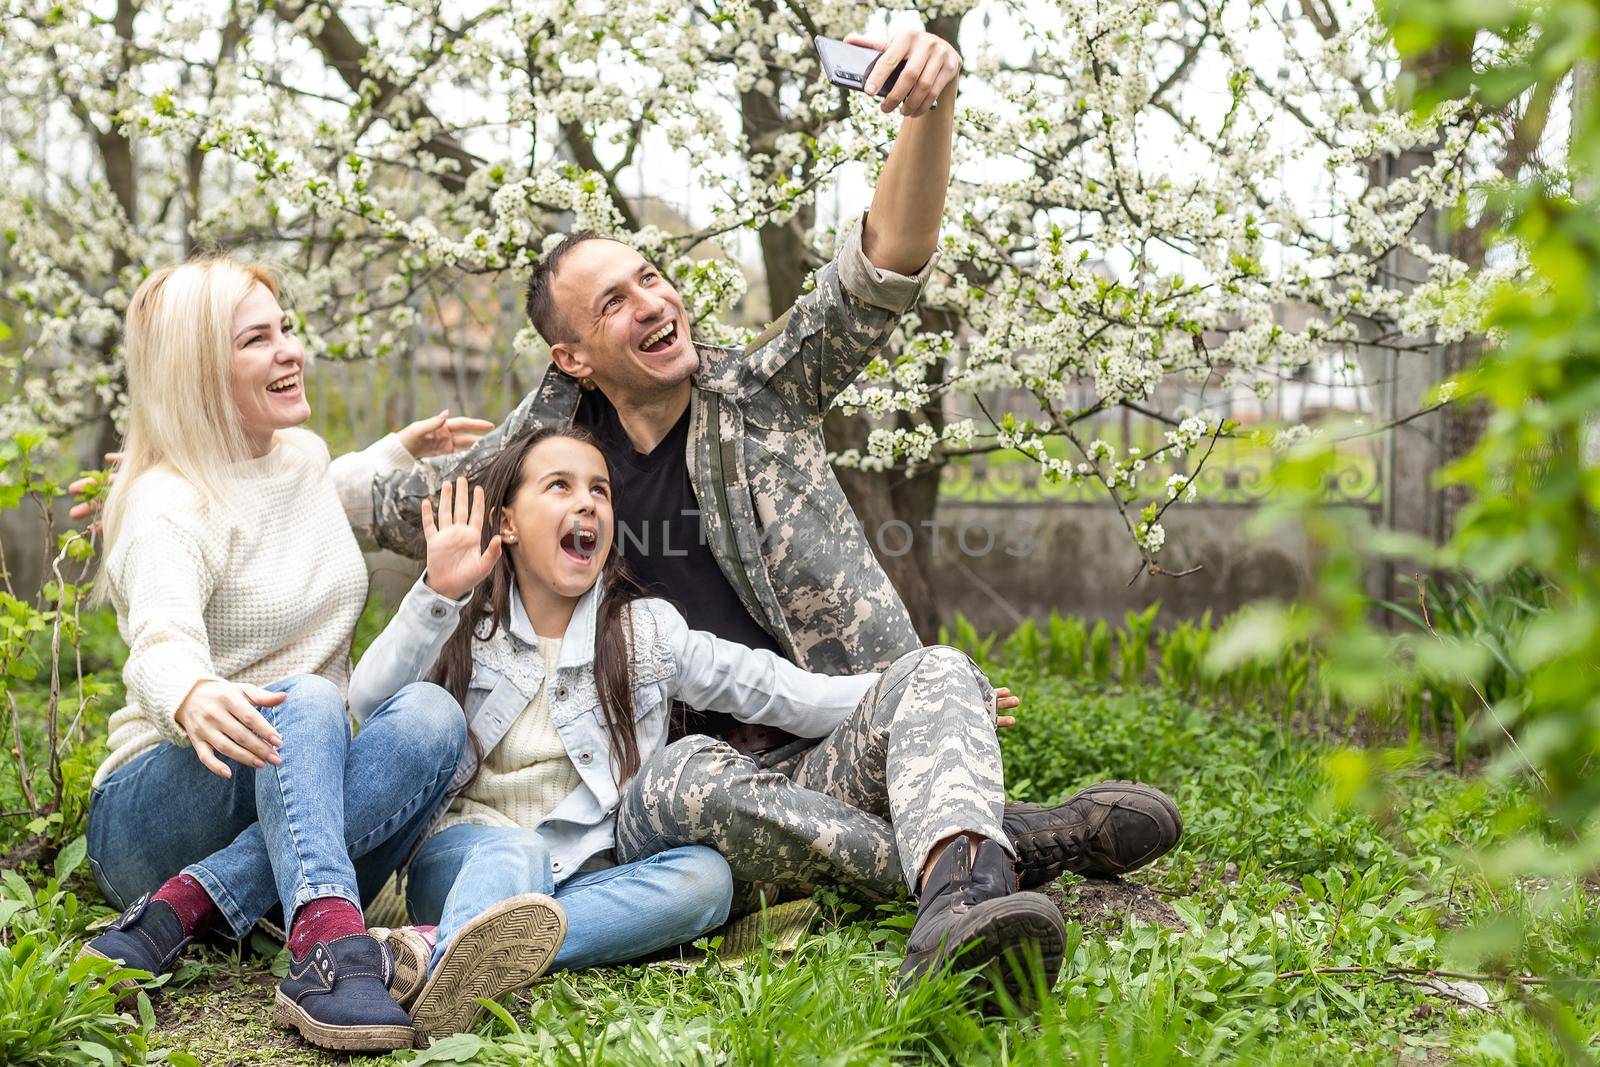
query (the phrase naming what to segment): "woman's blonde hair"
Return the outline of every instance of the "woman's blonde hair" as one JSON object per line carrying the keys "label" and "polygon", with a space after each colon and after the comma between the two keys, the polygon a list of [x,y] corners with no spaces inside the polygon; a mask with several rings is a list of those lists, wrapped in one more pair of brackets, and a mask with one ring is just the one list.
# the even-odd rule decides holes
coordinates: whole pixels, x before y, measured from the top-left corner
{"label": "woman's blonde hair", "polygon": [[[259,283],[278,298],[281,289],[278,275],[269,267],[215,255],[155,271],[139,286],[126,311],[124,348],[129,410],[121,460],[102,512],[103,556],[108,554],[120,533],[133,486],[141,475],[163,465],[197,488],[206,501],[223,505],[228,500],[227,466],[251,457],[232,390],[233,320],[238,306]],[[103,598],[105,581],[96,592]]]}

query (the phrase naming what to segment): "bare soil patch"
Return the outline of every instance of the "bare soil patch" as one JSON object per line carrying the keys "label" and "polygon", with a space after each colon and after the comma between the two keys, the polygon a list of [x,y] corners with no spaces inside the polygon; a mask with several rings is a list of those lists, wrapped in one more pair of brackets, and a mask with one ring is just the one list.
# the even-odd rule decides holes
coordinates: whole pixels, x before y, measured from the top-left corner
{"label": "bare soil patch", "polygon": [[1058,881],[1047,886],[1042,890],[1059,908],[1066,919],[1079,922],[1086,927],[1119,928],[1130,917],[1143,922],[1160,925],[1179,931],[1187,930],[1186,925],[1167,901],[1145,884],[1127,879],[1088,879],[1075,883]]}

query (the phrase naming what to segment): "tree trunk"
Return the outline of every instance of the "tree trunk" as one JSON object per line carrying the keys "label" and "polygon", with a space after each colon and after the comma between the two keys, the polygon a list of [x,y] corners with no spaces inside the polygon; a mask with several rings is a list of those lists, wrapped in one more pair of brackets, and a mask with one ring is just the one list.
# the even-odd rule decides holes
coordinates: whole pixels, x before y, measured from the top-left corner
{"label": "tree trunk", "polygon": [[[107,130],[101,130],[85,112],[82,119],[96,144],[107,186],[115,198],[132,232],[138,232],[138,185],[132,144],[115,121],[109,121]],[[134,0],[118,0],[112,25],[121,43],[120,58],[115,70],[105,71],[103,86],[113,92],[118,80],[132,77],[133,53],[133,23],[139,9]],[[120,448],[121,436],[108,409],[94,416],[91,433],[77,437],[80,450],[87,444],[88,452],[79,451],[80,465],[85,468],[100,468],[104,454]],[[113,249],[111,269],[114,278],[132,264],[127,248],[117,244]],[[96,362],[103,365],[109,362],[111,353],[121,337],[110,331],[100,343]]]}

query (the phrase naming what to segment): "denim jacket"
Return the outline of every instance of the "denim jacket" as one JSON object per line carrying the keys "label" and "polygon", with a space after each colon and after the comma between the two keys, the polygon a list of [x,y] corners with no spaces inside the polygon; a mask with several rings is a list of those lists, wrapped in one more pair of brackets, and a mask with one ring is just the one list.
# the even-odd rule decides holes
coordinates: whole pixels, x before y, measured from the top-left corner
{"label": "denim jacket", "polygon": [[[876,673],[835,677],[806,672],[770,651],[756,650],[690,628],[674,607],[658,598],[634,601],[627,616],[637,740],[642,760],[665,745],[671,706],[676,699],[700,710],[722,711],[746,722],[775,726],[801,737],[823,737],[842,721],[879,677]],[[536,828],[550,848],[554,878],[560,883],[596,854],[613,847],[619,784],[594,676],[594,644],[601,585],[597,583],[578,603],[563,639],[549,700],[551,719],[582,781]],[[467,600],[453,601],[436,593],[420,578],[403,600],[394,618],[361,658],[352,675],[347,696],[352,715],[359,723],[403,686],[428,677]],[[541,688],[545,671],[534,631],[513,586],[509,629],[501,627],[492,639],[473,641],[473,672],[464,708],[469,732],[483,754],[492,751]],[[476,768],[470,743],[452,780],[451,796],[466,784]],[[448,797],[435,815],[435,822],[449,807]]]}

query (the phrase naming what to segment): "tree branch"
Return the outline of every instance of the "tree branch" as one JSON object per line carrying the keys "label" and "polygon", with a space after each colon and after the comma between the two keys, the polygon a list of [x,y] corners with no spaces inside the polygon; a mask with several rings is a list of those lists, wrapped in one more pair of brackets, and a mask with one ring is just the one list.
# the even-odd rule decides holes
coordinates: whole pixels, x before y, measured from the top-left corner
{"label": "tree branch", "polygon": [[616,184],[614,172],[604,167],[595,152],[593,143],[579,122],[563,121],[560,125],[563,140],[572,152],[575,161],[583,168],[599,175],[605,182],[608,195],[621,216],[627,229],[631,231],[638,231],[640,224],[637,216]]}
{"label": "tree branch", "polygon": [[[367,73],[366,66],[369,50],[348,27],[335,7],[327,5],[322,8],[321,28],[305,33],[325,61],[357,95],[365,98],[363,84],[370,83],[377,91],[371,102],[372,112],[382,115],[407,90],[389,77]],[[419,148],[439,158],[454,160],[459,166],[459,172],[438,174],[439,181],[452,193],[464,192],[468,175],[487,164],[484,160],[464,149],[453,136],[440,132],[423,142]],[[426,122],[443,126],[426,105],[419,101],[400,107],[399,116],[410,125]],[[284,22],[292,26],[306,10],[305,0],[281,0],[272,8]]]}

